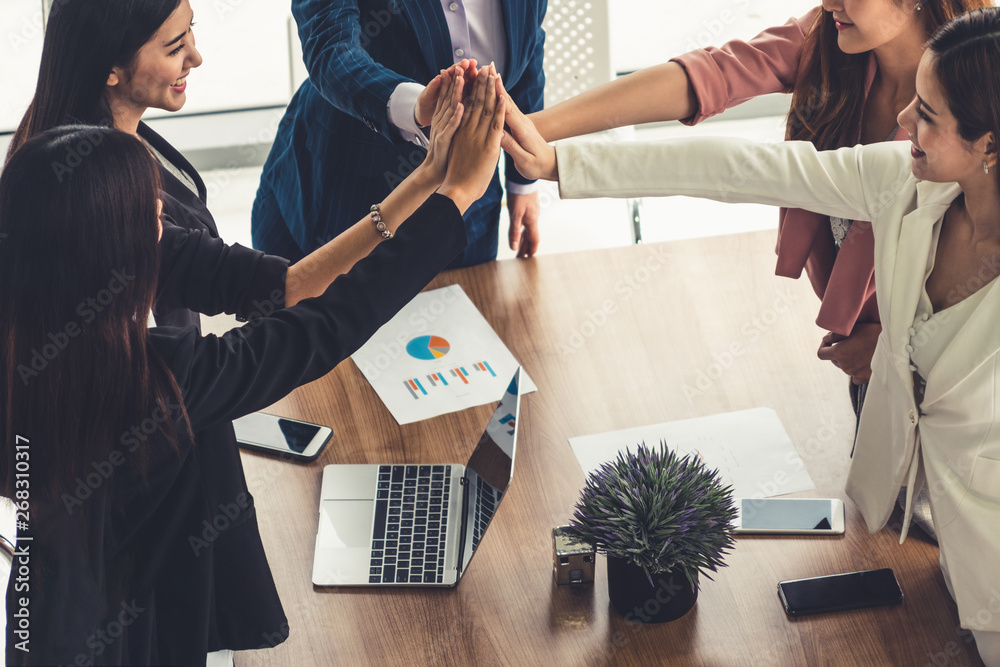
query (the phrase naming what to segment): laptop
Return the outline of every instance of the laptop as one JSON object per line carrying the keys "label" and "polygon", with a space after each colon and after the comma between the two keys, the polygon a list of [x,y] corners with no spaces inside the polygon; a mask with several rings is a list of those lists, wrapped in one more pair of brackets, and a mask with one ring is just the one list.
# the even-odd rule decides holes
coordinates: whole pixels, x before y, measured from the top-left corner
{"label": "laptop", "polygon": [[329,465],[324,468],[312,581],[316,586],[455,586],[464,574],[509,486],[513,473],[519,403],[520,368],[517,369],[467,464],[419,464]]}

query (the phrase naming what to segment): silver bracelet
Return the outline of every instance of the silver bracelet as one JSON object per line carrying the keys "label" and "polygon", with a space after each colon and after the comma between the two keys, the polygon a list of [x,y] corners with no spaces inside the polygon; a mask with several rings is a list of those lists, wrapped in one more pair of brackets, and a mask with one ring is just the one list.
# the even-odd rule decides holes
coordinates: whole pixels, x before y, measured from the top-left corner
{"label": "silver bracelet", "polygon": [[386,240],[390,239],[394,236],[382,220],[380,212],[380,204],[373,204],[370,209],[370,215],[372,220],[375,225],[377,231],[381,234],[382,238]]}

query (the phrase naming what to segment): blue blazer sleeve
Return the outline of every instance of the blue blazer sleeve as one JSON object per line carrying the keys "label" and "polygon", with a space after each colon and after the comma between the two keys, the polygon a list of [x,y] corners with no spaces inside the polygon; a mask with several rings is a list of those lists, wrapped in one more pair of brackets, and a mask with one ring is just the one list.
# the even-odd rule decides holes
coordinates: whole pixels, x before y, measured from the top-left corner
{"label": "blue blazer sleeve", "polygon": [[[292,12],[297,24],[303,51],[303,58],[312,84],[330,104],[338,109],[359,119],[394,143],[402,141],[396,128],[389,123],[387,109],[389,97],[400,83],[411,80],[374,61],[362,45],[362,40],[370,39],[362,31],[358,0],[292,0]],[[396,14],[390,20],[403,20]]]}
{"label": "blue blazer sleeve", "polygon": [[[545,34],[542,24],[547,10],[547,0],[542,0],[537,3],[528,3],[536,13],[524,27],[528,32],[525,38],[527,58],[524,70],[515,86],[508,92],[518,107],[526,114],[542,110],[544,106],[544,97],[545,75],[543,69]],[[524,177],[517,171],[513,160],[506,160],[505,176],[508,182],[528,184],[535,182]]]}
{"label": "blue blazer sleeve", "polygon": [[153,344],[176,376],[194,431],[236,418],[268,406],[302,385],[322,377],[366,342],[376,330],[406,304],[467,245],[464,221],[455,204],[445,196],[435,194],[403,225],[393,239],[383,242],[367,257],[358,262],[351,271],[337,278],[325,293],[265,317],[252,317],[247,325],[221,336],[200,337],[194,329],[159,328],[152,331]]}

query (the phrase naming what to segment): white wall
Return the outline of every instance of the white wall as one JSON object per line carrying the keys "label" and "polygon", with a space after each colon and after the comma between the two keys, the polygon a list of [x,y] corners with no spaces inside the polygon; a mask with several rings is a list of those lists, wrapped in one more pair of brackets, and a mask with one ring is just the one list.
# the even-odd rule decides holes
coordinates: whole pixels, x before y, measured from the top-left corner
{"label": "white wall", "polygon": [[290,2],[278,0],[191,0],[196,22],[195,33],[198,48],[204,59],[204,64],[189,77],[185,113],[286,104],[290,98],[288,19],[290,19]]}
{"label": "white wall", "polygon": [[29,102],[34,89],[41,52],[42,40],[42,10],[40,0],[0,0],[0,92],[0,131],[13,129],[17,125]]}
{"label": "white wall", "polygon": [[[290,98],[290,69],[287,19],[290,15],[290,0],[190,0],[195,13],[197,43],[206,63],[190,77],[186,113],[283,104]],[[612,4],[612,54],[615,71],[628,71],[667,60],[670,56],[704,45],[721,43],[733,37],[749,37],[768,26],[784,22],[789,16],[803,14],[815,3],[810,0],[708,0],[701,2],[674,0],[616,0]],[[0,0],[0,131],[12,129],[20,119],[34,89],[42,44],[40,0]]]}
{"label": "white wall", "polygon": [[625,72],[668,60],[673,56],[698,48],[721,44],[733,38],[748,39],[768,27],[784,23],[789,17],[801,15],[820,4],[819,0],[706,0],[702,1],[678,0],[615,0],[612,4],[612,55],[616,71]]}
{"label": "white wall", "polygon": [[[192,0],[196,23],[195,36],[205,62],[189,79],[187,113],[284,104],[290,99],[288,19],[290,3],[276,0]],[[34,91],[42,44],[40,0],[0,0],[0,92],[0,131],[13,129],[20,119]],[[164,112],[151,111],[149,117],[162,116]]]}

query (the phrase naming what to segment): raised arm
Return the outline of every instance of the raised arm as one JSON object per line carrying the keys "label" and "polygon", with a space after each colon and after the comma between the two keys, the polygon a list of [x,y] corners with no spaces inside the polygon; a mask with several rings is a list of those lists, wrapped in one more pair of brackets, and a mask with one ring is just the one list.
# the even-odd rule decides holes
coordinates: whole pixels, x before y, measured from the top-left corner
{"label": "raised arm", "polygon": [[562,198],[629,197],[684,195],[728,202],[758,203],[799,208],[850,219],[875,220],[879,211],[911,183],[909,148],[903,141],[844,148],[836,151],[817,151],[810,142],[782,142],[775,144],[759,144],[741,139],[706,137],[687,138],[664,142],[641,143],[571,142],[553,147],[544,141],[529,120],[511,104],[507,119],[509,130],[502,145],[524,174],[559,181]]}
{"label": "raised arm", "polygon": [[266,407],[299,386],[323,376],[362,345],[375,331],[418,292],[464,247],[466,240],[460,212],[448,198],[436,194],[423,206],[397,237],[385,243],[345,275],[337,279],[320,297],[307,300],[266,317],[252,317],[247,324],[222,336],[199,337],[193,329],[186,330],[180,339],[173,329],[153,329],[153,342],[177,377],[194,430],[198,430]]}
{"label": "raised arm", "polygon": [[[338,109],[364,121],[392,142],[403,141],[396,127],[390,123],[387,113],[387,103],[398,85],[405,82],[419,83],[376,62],[362,46],[370,39],[363,31],[358,0],[292,0],[292,12],[297,24],[303,51],[303,57],[311,82],[328,102]],[[390,16],[391,21],[403,20],[400,16]]]}
{"label": "raised arm", "polygon": [[693,87],[684,68],[676,62],[669,62],[634,72],[596,87],[553,106],[529,115],[547,141],[553,141],[635,124],[682,119],[693,115],[699,109]]}
{"label": "raised arm", "polygon": [[[441,76],[441,93],[437,97],[427,156],[421,164],[380,203],[380,217],[391,233],[396,234],[401,224],[415,212],[421,204],[441,186],[445,179],[452,140],[462,118],[461,102],[465,83],[464,72],[459,66]],[[366,216],[352,226],[289,268],[287,284],[287,305],[294,305],[303,299],[320,295],[335,278],[351,269],[357,261],[371,252],[383,239],[370,216]]]}
{"label": "raised arm", "polygon": [[195,431],[266,407],[297,387],[322,376],[361,346],[375,331],[421,290],[467,243],[462,213],[484,193],[493,175],[499,155],[505,105],[490,84],[494,79],[483,69],[456,134],[445,180],[438,194],[432,195],[393,239],[386,241],[318,296],[266,317],[252,318],[248,324],[219,337],[199,337],[192,328],[179,335],[176,329],[153,330],[154,344],[174,370]]}
{"label": "raised arm", "polygon": [[545,139],[552,141],[628,125],[676,120],[694,123],[760,95],[777,92],[790,92],[795,82],[803,41],[818,12],[818,7],[802,17],[764,31],[749,41],[732,40],[720,48],[710,47],[689,52],[666,63],[638,71],[597,87],[552,107],[529,116]]}
{"label": "raised arm", "polygon": [[683,195],[735,203],[756,203],[810,210],[818,213],[850,219],[876,220],[879,211],[911,182],[909,148],[901,142],[886,142],[869,146],[848,147],[833,151],[817,151],[810,142],[786,142],[763,144],[734,138],[694,137],[654,143],[567,143],[556,146],[556,169],[562,198],[627,197]]}
{"label": "raised arm", "polygon": [[[525,27],[532,32],[529,41],[530,54],[525,60],[524,69],[514,86],[509,91],[511,98],[518,107],[528,113],[542,111],[544,104],[545,75],[543,66],[545,46],[545,33],[542,25],[546,3],[541,3],[538,8],[540,15],[535,17],[531,25]],[[513,164],[507,163],[505,176],[508,183],[524,184],[532,181],[519,174]],[[513,79],[508,73],[507,80]]]}
{"label": "raised arm", "polygon": [[[253,314],[266,315],[307,298],[321,295],[335,278],[345,273],[359,260],[370,253],[384,239],[369,215],[289,268],[287,260],[238,245],[228,245],[204,231],[192,231],[166,222],[160,246],[160,266],[156,299],[157,309],[185,308],[207,315],[230,313],[244,320]],[[456,76],[443,75],[442,95],[438,96],[428,154],[423,163],[381,203],[381,218],[392,234],[444,183],[451,141],[462,117],[460,107],[465,80],[459,68]]]}
{"label": "raised arm", "polygon": [[263,308],[269,308],[269,312],[284,307],[286,276],[288,269],[287,260],[238,245],[229,246],[205,230],[190,230],[165,222],[159,249],[160,261],[157,286],[156,307],[157,312],[183,308],[207,315],[229,313],[243,319]]}

